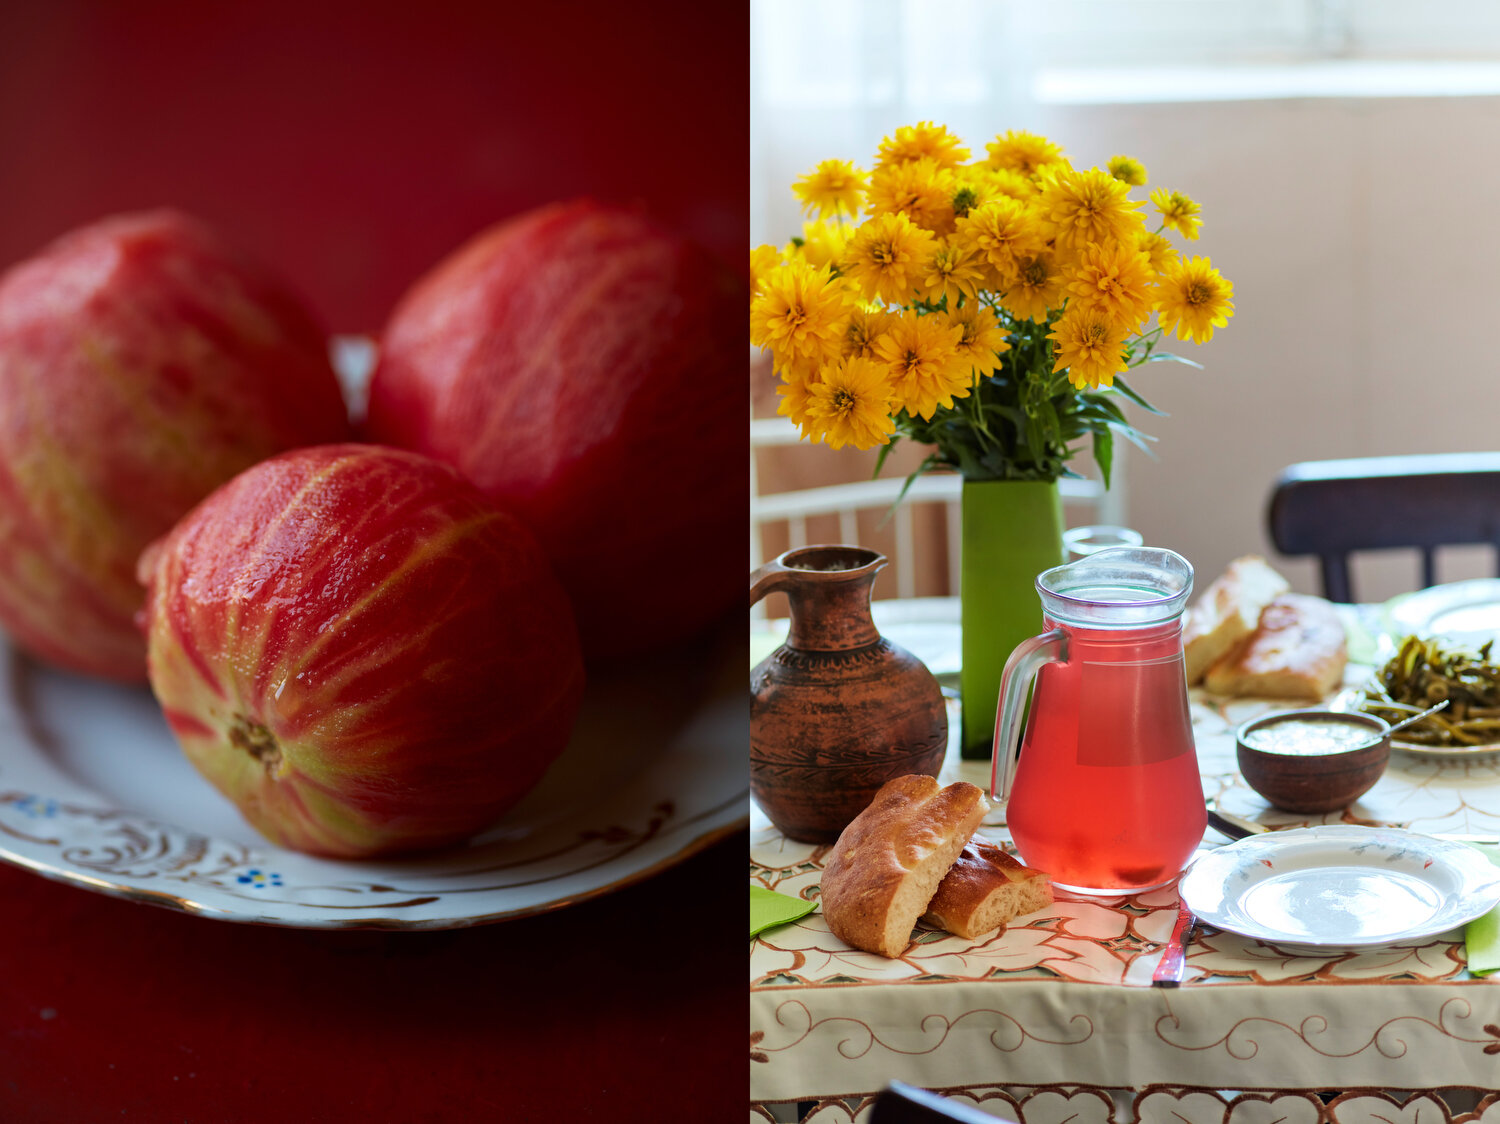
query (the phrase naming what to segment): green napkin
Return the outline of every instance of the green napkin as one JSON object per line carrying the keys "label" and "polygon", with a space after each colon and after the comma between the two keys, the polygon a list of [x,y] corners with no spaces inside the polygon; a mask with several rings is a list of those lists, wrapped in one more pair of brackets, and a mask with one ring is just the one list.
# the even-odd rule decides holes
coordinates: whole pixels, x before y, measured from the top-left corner
{"label": "green napkin", "polygon": [[[1473,976],[1486,976],[1500,969],[1500,906],[1468,924],[1465,934],[1468,968]],[[1493,864],[1500,865],[1500,847],[1482,844],[1470,844],[1477,850],[1486,855]]]}
{"label": "green napkin", "polygon": [[752,939],[763,930],[799,919],[815,909],[815,903],[772,891],[763,887],[751,885],[750,890],[750,935]]}
{"label": "green napkin", "polygon": [[750,665],[752,669],[772,653],[785,641],[788,633],[787,621],[781,620],[753,624],[750,630]]}
{"label": "green napkin", "polygon": [[[1365,613],[1357,606],[1335,605],[1343,623],[1347,642],[1347,654],[1349,662],[1357,664],[1376,664],[1379,654],[1379,637],[1371,631]],[[1378,627],[1383,627],[1383,620]]]}

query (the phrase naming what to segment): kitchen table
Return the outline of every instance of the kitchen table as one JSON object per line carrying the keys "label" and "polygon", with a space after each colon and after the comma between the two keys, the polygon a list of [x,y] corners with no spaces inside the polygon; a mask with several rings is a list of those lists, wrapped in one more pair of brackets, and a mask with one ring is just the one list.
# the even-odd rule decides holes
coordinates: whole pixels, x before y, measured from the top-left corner
{"label": "kitchen table", "polygon": [[[750,946],[750,1119],[836,1124],[868,1120],[873,1096],[890,1078],[937,1090],[1030,1124],[1096,1121],[1250,1122],[1500,1121],[1500,982],[1468,974],[1461,929],[1354,951],[1284,947],[1202,925],[1188,950],[1186,977],[1178,989],[1155,988],[1151,981],[1178,912],[1176,885],[1119,899],[1088,899],[1059,892],[1055,904],[974,941],[920,928],[908,952],[894,961],[852,949],[830,933],[819,912],[761,934]],[[1245,785],[1236,768],[1233,733],[1239,722],[1289,703],[1215,699],[1194,690],[1191,709],[1204,789],[1224,810],[1274,826],[1331,822],[1407,826],[1421,832],[1500,835],[1500,759],[1426,758],[1395,751],[1383,779],[1346,811],[1316,817],[1277,812]],[[826,848],[789,841],[753,808],[750,851],[752,884],[815,900]],[[941,778],[989,786],[988,762],[960,761],[952,744]],[[937,663],[943,646],[930,619],[918,638]],[[1000,810],[980,830],[993,839],[1008,840]],[[1351,662],[1345,685],[1360,683],[1372,669]],[[1203,847],[1225,842],[1210,829]]]}

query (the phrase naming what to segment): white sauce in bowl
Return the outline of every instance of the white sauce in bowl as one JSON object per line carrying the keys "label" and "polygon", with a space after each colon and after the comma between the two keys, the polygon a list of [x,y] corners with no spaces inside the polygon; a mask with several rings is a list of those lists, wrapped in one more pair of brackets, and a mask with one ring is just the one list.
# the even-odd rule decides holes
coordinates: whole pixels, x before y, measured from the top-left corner
{"label": "white sauce in bowl", "polygon": [[1378,742],[1381,736],[1378,730],[1368,726],[1335,719],[1315,719],[1300,717],[1271,722],[1247,732],[1242,739],[1247,746],[1269,753],[1298,756],[1316,756],[1343,752]]}

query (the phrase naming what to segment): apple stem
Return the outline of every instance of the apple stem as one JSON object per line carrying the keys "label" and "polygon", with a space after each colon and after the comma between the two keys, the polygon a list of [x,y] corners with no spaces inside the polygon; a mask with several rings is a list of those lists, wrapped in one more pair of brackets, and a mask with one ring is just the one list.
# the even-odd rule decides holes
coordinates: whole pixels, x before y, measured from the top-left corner
{"label": "apple stem", "polygon": [[242,716],[236,716],[228,737],[232,744],[248,753],[263,765],[269,777],[275,779],[284,772],[282,755],[277,739],[265,726]]}

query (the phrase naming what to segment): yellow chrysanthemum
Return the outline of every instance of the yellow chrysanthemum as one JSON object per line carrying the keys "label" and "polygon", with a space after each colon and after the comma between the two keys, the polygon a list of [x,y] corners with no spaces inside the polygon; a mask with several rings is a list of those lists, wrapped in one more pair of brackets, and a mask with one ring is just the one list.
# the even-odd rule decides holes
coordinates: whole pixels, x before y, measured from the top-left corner
{"label": "yellow chrysanthemum", "polygon": [[1166,226],[1177,231],[1188,240],[1198,240],[1201,223],[1199,205],[1191,199],[1179,192],[1159,189],[1150,193],[1149,198],[1161,215]]}
{"label": "yellow chrysanthemum", "polygon": [[897,127],[893,137],[883,138],[877,153],[876,162],[879,167],[931,157],[942,168],[952,168],[966,161],[970,153],[958,137],[950,133],[945,125],[923,122],[917,125]]}
{"label": "yellow chrysanthemum", "polygon": [[782,380],[776,391],[780,399],[777,412],[797,425],[804,439],[811,438],[809,407],[811,387],[818,381],[817,368],[791,368],[778,370]]}
{"label": "yellow chrysanthemum", "polygon": [[789,262],[773,270],[762,278],[760,288],[751,301],[751,341],[754,346],[769,348],[780,365],[789,366],[798,361],[820,361],[838,356],[843,332],[850,311],[844,287],[834,281],[830,269],[814,269],[803,262]]}
{"label": "yellow chrysanthemum", "polygon": [[1040,189],[1035,181],[1015,171],[993,168],[984,164],[970,164],[955,170],[953,206],[955,217],[963,217],[975,208],[993,199],[1005,196],[1024,203],[1035,198]]}
{"label": "yellow chrysanthemum", "polygon": [[1132,242],[1143,221],[1137,209],[1141,204],[1128,198],[1129,185],[1114,178],[1103,170],[1093,168],[1076,172],[1064,172],[1047,180],[1039,197],[1038,206],[1054,226],[1059,247],[1077,252],[1087,243]]}
{"label": "yellow chrysanthemum", "polygon": [[1023,202],[1029,202],[1036,199],[1040,192],[1041,186],[1038,180],[1011,169],[991,169],[987,179],[994,196],[1004,196]]}
{"label": "yellow chrysanthemum", "polygon": [[1178,340],[1190,339],[1197,345],[1211,340],[1215,328],[1225,326],[1233,313],[1233,285],[1213,268],[1209,259],[1196,256],[1186,261],[1180,261],[1161,274],[1157,289],[1156,305],[1159,323],[1164,333],[1170,333],[1175,327]]}
{"label": "yellow chrysanthemum", "polygon": [[939,406],[952,407],[954,397],[968,397],[970,383],[969,362],[957,352],[962,329],[947,324],[942,316],[911,314],[900,315],[875,345],[876,358],[889,367],[898,406],[927,421]]}
{"label": "yellow chrysanthemum", "polygon": [[1065,296],[1064,279],[1051,256],[1043,254],[1021,259],[1016,275],[1000,298],[1001,305],[1017,319],[1028,319],[1038,323],[1045,323],[1052,309],[1061,305]]}
{"label": "yellow chrysanthemum", "polygon": [[855,282],[867,297],[895,304],[907,304],[918,286],[935,239],[933,234],[915,225],[903,213],[877,215],[859,226],[850,240],[845,253],[845,274]]}
{"label": "yellow chrysanthemum", "polygon": [[1178,261],[1178,251],[1162,233],[1142,229],[1138,234],[1136,244],[1138,250],[1146,255],[1149,266],[1154,273],[1159,274]]}
{"label": "yellow chrysanthemum", "polygon": [[877,308],[860,305],[851,311],[845,332],[841,353],[846,357],[874,358],[875,344],[895,320],[895,314]]}
{"label": "yellow chrysanthemum", "polygon": [[1138,331],[1151,312],[1153,276],[1146,257],[1132,245],[1114,243],[1106,246],[1092,245],[1085,250],[1080,261],[1072,270],[1067,289],[1071,298],[1070,305],[1100,313],[1131,333]]}
{"label": "yellow chrysanthemum", "polygon": [[943,168],[928,156],[919,159],[881,167],[872,174],[867,200],[868,211],[872,215],[902,212],[918,226],[938,234],[946,234],[952,230],[954,217],[953,204],[953,173]]}
{"label": "yellow chrysanthemum", "polygon": [[804,211],[810,214],[815,212],[822,217],[842,214],[852,216],[859,214],[866,185],[866,175],[856,168],[851,161],[831,159],[822,161],[810,172],[798,178],[793,185],[793,191],[802,202]]}
{"label": "yellow chrysanthemum", "polygon": [[821,381],[808,387],[807,417],[810,434],[836,450],[849,443],[861,451],[888,443],[895,427],[892,414],[896,411],[888,371],[884,365],[871,359],[854,357],[843,359],[824,370]]}
{"label": "yellow chrysanthemum", "polygon": [[999,274],[1001,288],[1006,287],[1018,268],[1018,260],[1041,252],[1045,245],[1045,232],[1038,223],[1036,213],[1016,200],[1001,196],[978,207],[956,223],[956,242],[982,258]]}
{"label": "yellow chrysanthemum", "polygon": [[1053,372],[1066,370],[1074,388],[1112,386],[1114,375],[1127,369],[1124,354],[1125,331],[1108,318],[1100,313],[1078,307],[1069,309],[1059,320],[1048,339],[1054,341],[1056,357]]}
{"label": "yellow chrysanthemum", "polygon": [[963,217],[973,209],[994,197],[996,193],[990,182],[989,169],[982,165],[965,165],[953,170],[952,175],[953,193],[949,201],[955,218]]}
{"label": "yellow chrysanthemum", "polygon": [[827,266],[836,269],[841,269],[841,262],[852,230],[847,224],[836,222],[804,222],[799,254],[809,265],[816,269]]}
{"label": "yellow chrysanthemum", "polygon": [[757,293],[762,279],[781,263],[781,258],[777,249],[770,245],[762,245],[752,250],[750,256],[750,291],[752,296]]}
{"label": "yellow chrysanthemum", "polygon": [[1109,173],[1113,178],[1131,186],[1143,186],[1147,181],[1147,173],[1143,165],[1137,160],[1131,157],[1123,155],[1117,155],[1110,158],[1106,166]]}
{"label": "yellow chrysanthemum", "polygon": [[1066,163],[1062,149],[1045,138],[1025,131],[1008,131],[986,146],[988,154],[988,164],[994,167],[1018,172],[1025,176],[1032,176],[1044,168]]}
{"label": "yellow chrysanthemum", "polygon": [[983,264],[972,251],[952,240],[935,243],[922,277],[925,299],[934,304],[947,297],[950,309],[955,305],[959,295],[973,299],[986,278]]}
{"label": "yellow chrysanthemum", "polygon": [[970,367],[974,383],[994,370],[999,364],[999,354],[1011,348],[1006,333],[993,312],[980,304],[970,304],[963,309],[947,313],[947,324],[960,328],[961,334],[957,342],[958,353]]}

